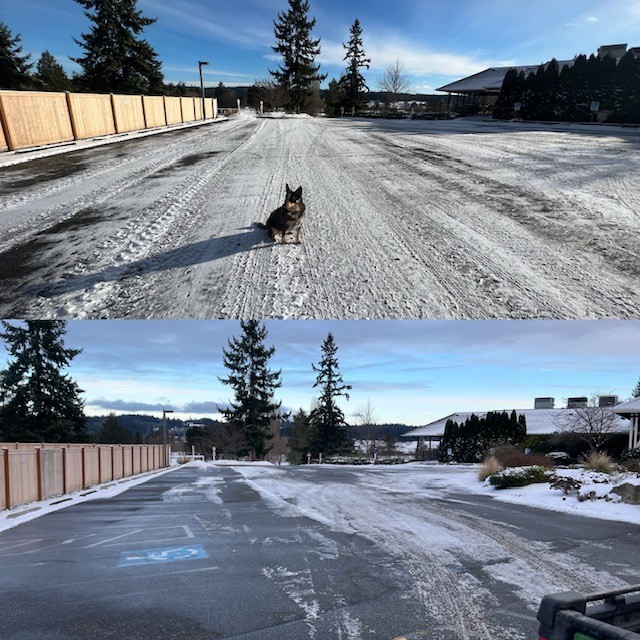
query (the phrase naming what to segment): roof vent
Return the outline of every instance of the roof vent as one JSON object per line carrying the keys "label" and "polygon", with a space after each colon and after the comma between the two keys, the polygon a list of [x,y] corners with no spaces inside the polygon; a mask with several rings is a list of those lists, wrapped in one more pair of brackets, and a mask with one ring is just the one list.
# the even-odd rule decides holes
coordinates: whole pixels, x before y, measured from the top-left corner
{"label": "roof vent", "polygon": [[598,403],[598,407],[612,407],[618,405],[618,396],[614,395],[608,395],[604,396],[599,396]]}
{"label": "roof vent", "polygon": [[554,409],[555,400],[553,397],[539,397],[534,399],[534,409]]}

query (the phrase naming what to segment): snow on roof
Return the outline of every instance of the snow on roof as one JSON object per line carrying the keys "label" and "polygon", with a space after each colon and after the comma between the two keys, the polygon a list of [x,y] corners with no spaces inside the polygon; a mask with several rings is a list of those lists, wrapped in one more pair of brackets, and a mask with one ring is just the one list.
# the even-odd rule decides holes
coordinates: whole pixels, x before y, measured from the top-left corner
{"label": "snow on roof", "polygon": [[[515,410],[518,415],[525,414],[527,434],[532,435],[548,435],[559,431],[564,427],[570,425],[576,413],[574,409],[533,409]],[[432,436],[443,436],[446,422],[450,419],[458,423],[462,423],[473,414],[481,418],[486,417],[487,411],[474,412],[459,412],[451,414],[427,425],[413,429],[403,434],[404,437]],[[629,431],[629,423],[626,419],[616,416],[616,431],[625,432]],[[505,410],[509,415],[513,409]],[[504,410],[497,410],[496,413]]]}
{"label": "snow on roof", "polygon": [[622,403],[612,408],[615,413],[621,415],[640,414],[640,396],[624,403]]}
{"label": "snow on roof", "polygon": [[[454,93],[469,93],[480,92],[499,93],[507,72],[511,69],[516,69],[518,72],[523,71],[526,77],[530,72],[536,72],[540,65],[529,65],[525,66],[517,66],[490,68],[478,73],[441,87],[436,90],[440,91]],[[557,61],[561,71],[566,66],[574,64],[573,60]],[[548,67],[549,62],[543,64]]]}

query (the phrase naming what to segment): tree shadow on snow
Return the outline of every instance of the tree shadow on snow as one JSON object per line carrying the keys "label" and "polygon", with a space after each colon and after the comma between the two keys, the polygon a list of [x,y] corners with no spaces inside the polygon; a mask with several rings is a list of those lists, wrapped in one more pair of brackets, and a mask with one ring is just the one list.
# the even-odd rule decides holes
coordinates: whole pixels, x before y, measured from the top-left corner
{"label": "tree shadow on snow", "polygon": [[[269,247],[264,232],[254,227],[246,227],[243,232],[225,236],[212,238],[152,255],[144,259],[109,267],[100,272],[78,276],[48,284],[30,286],[28,293],[48,297],[89,289],[100,283],[122,281],[132,278],[175,269],[187,269],[195,265],[211,262],[243,252]],[[246,230],[251,230],[256,233],[247,233]]]}

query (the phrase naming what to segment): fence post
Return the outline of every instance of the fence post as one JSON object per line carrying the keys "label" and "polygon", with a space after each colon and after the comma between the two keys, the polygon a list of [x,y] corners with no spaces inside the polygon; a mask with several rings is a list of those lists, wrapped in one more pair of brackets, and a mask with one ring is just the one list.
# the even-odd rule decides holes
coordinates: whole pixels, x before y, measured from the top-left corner
{"label": "fence post", "polygon": [[110,94],[110,99],[115,129],[115,133],[120,133],[119,128],[118,122],[116,114],[115,98],[113,93]]}
{"label": "fence post", "polygon": [[38,447],[36,450],[37,470],[38,492],[38,499],[41,500],[43,499],[43,493],[42,470],[42,459],[41,461],[42,448]]}
{"label": "fence post", "polygon": [[10,485],[9,454],[9,450],[9,448],[2,449],[2,454],[4,458],[5,479],[3,490],[5,493],[5,504],[7,509],[11,508],[10,499]]}
{"label": "fence post", "polygon": [[76,142],[79,138],[78,135],[77,126],[72,105],[71,100],[71,95],[69,91],[65,92],[66,96],[66,100],[68,112],[69,117],[73,135]]}
{"label": "fence post", "polygon": [[145,130],[149,128],[147,122],[147,118],[145,106],[144,96],[140,95],[142,109],[143,115],[144,126]]}
{"label": "fence post", "polygon": [[15,146],[13,141],[11,137],[9,124],[4,112],[2,97],[0,92],[0,119],[1,125],[3,129],[8,148],[11,152],[15,150]]}
{"label": "fence post", "polygon": [[83,489],[86,489],[86,461],[85,448],[84,445],[81,449],[81,457],[82,479],[82,485]]}
{"label": "fence post", "polygon": [[62,474],[63,494],[67,494],[67,475],[66,471],[67,467],[67,454],[68,448],[62,447]]}

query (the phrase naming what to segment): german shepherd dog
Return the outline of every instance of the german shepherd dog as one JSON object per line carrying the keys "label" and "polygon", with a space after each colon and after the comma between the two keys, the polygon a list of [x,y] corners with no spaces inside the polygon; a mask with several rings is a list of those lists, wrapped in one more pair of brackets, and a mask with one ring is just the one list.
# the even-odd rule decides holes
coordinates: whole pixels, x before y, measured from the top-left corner
{"label": "german shepherd dog", "polygon": [[305,211],[305,205],[302,198],[302,185],[296,191],[292,191],[287,183],[286,188],[286,197],[283,205],[272,212],[267,220],[266,224],[260,223],[254,223],[260,228],[267,230],[272,239],[277,242],[276,235],[279,234],[281,243],[285,243],[285,237],[287,233],[295,234],[297,244],[301,243],[301,229]]}

